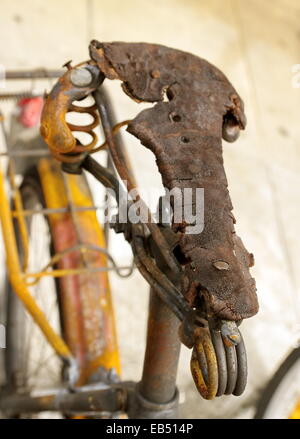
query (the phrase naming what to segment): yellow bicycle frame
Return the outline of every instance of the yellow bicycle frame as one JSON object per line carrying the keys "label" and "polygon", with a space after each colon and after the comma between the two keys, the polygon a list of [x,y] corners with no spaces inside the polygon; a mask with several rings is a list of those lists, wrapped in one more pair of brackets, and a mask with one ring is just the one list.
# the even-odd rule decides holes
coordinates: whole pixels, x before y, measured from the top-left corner
{"label": "yellow bicycle frame", "polygon": [[[79,249],[73,251],[65,247],[62,254],[57,257],[59,268],[42,270],[37,273],[28,273],[26,260],[21,267],[13,221],[13,217],[17,218],[24,254],[28,254],[28,239],[25,220],[27,212],[23,210],[20,193],[14,182],[14,175],[11,169],[10,180],[13,190],[14,212],[11,208],[6,189],[6,179],[0,169],[0,216],[6,255],[7,273],[13,289],[45,336],[49,343],[60,357],[71,360],[75,357],[79,370],[79,378],[77,385],[84,384],[92,374],[100,368],[107,370],[113,369],[120,375],[120,362],[117,344],[113,310],[107,271],[107,257],[100,251],[96,252],[91,250],[91,246],[105,248],[104,234],[93,209],[93,201],[85,178],[80,175],[63,175],[57,162],[53,159],[44,158],[39,160],[38,170],[47,209],[71,208],[63,213],[47,213],[56,252],[59,244],[72,226],[81,237],[75,243]],[[37,283],[42,276],[59,277],[63,305],[62,309],[64,326],[64,339],[54,331],[43,312],[30,293],[30,284]],[[65,293],[71,281],[77,283],[77,290]],[[69,265],[84,258],[84,264]],[[73,295],[77,301],[74,307]],[[67,239],[64,244],[72,242]],[[81,206],[87,209],[80,211]]]}

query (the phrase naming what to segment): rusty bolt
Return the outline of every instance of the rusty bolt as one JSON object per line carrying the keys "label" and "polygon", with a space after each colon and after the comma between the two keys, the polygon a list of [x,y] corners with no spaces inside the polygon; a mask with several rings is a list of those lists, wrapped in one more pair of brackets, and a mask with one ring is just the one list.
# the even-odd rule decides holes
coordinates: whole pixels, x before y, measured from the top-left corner
{"label": "rusty bolt", "polygon": [[159,78],[160,76],[160,71],[158,70],[155,70],[151,71],[151,77],[155,79]]}
{"label": "rusty bolt", "polygon": [[249,267],[253,267],[255,265],[255,261],[254,256],[251,252],[249,255],[249,261],[250,259],[249,263]]}
{"label": "rusty bolt", "polygon": [[232,321],[230,321],[222,320],[220,329],[224,342],[227,346],[231,346],[239,344],[241,340],[241,335],[237,327],[237,326],[236,322]]}
{"label": "rusty bolt", "polygon": [[85,68],[76,68],[71,71],[70,76],[71,81],[73,85],[80,87],[85,87],[91,84],[93,77],[91,72]]}
{"label": "rusty bolt", "polygon": [[229,119],[223,124],[222,132],[222,136],[224,140],[231,143],[237,140],[238,136],[239,138],[240,130],[239,126],[236,122],[236,121]]}
{"label": "rusty bolt", "polygon": [[229,270],[229,264],[227,262],[219,260],[220,261],[217,261],[213,262],[213,266],[219,270]]}
{"label": "rusty bolt", "polygon": [[65,64],[64,63],[62,67],[66,67],[68,69],[66,70],[71,70],[72,69],[71,62],[72,64],[72,60],[67,61]]}

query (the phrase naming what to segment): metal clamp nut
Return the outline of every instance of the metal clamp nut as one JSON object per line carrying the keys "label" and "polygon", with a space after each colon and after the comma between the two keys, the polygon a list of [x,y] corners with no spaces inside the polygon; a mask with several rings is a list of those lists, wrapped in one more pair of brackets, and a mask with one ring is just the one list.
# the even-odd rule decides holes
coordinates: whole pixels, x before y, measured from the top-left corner
{"label": "metal clamp nut", "polygon": [[88,86],[92,83],[93,79],[93,76],[91,72],[85,68],[76,68],[71,71],[70,75],[70,79],[73,85],[80,87],[84,87]]}

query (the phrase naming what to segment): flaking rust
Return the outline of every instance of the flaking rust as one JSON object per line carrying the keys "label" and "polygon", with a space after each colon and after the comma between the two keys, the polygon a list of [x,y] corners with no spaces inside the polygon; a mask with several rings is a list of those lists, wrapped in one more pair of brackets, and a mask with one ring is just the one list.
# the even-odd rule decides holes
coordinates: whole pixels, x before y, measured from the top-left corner
{"label": "flaking rust", "polygon": [[108,79],[120,79],[124,90],[133,100],[157,103],[153,107],[142,111],[129,124],[128,131],[139,139],[141,143],[154,153],[164,186],[170,190],[174,188],[204,188],[204,228],[201,233],[193,234],[186,233],[187,223],[173,224],[173,229],[180,233],[179,249],[183,263],[182,288],[183,292],[192,305],[203,295],[208,313],[223,319],[238,320],[252,316],[258,311],[255,281],[251,276],[249,269],[253,264],[253,255],[248,253],[241,240],[234,231],[234,220],[222,155],[222,137],[229,142],[237,139],[240,130],[245,128],[246,121],[242,101],[236,91],[221,71],[206,61],[191,54],[158,45],[143,43],[101,43],[93,40],[90,45],[91,57]]}

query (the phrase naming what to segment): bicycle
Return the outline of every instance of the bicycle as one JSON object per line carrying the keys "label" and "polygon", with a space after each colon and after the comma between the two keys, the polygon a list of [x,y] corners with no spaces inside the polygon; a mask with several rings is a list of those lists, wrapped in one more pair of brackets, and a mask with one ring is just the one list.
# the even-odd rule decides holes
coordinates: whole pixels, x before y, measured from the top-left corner
{"label": "bicycle", "polygon": [[[57,367],[59,388],[49,393],[31,392],[26,383],[15,382],[15,374],[8,371],[9,378],[0,398],[0,409],[15,414],[55,411],[67,416],[127,416],[135,418],[173,418],[178,416],[178,390],[176,386],[176,374],[181,342],[192,349],[191,372],[199,393],[207,400],[225,394],[238,396],[244,392],[247,378],[247,363],[244,343],[238,327],[243,319],[257,313],[255,284],[249,273],[253,258],[233,231],[233,220],[219,146],[222,137],[231,142],[237,139],[240,129],[244,129],[246,123],[241,99],[222,73],[207,62],[182,52],[156,45],[118,43],[102,44],[92,40],[90,47],[91,59],[74,67],[68,62],[67,69],[47,96],[42,115],[41,133],[55,159],[39,159],[34,171],[25,171],[20,189],[15,183],[13,165],[9,167],[10,181],[13,191],[13,209],[9,204],[2,174],[0,180],[0,212],[7,256],[8,273],[11,285],[64,365]],[[200,109],[209,134],[200,132],[207,151],[211,150],[212,167],[200,162],[206,180],[213,174],[216,186],[207,185],[207,191],[214,201],[207,210],[214,215],[220,202],[226,215],[217,222],[211,222],[212,230],[205,236],[210,241],[212,232],[224,242],[221,246],[215,238],[209,265],[203,270],[199,261],[206,263],[202,253],[206,247],[196,247],[194,254],[189,242],[195,241],[195,236],[190,239],[185,233],[192,223],[182,222],[177,224],[173,217],[163,215],[163,198],[159,204],[157,223],[138,193],[135,200],[130,194],[137,190],[134,175],[124,147],[117,133],[123,125],[154,152],[166,187],[170,186],[175,165],[179,167],[176,177],[182,188],[194,178],[187,175],[188,162],[181,160],[172,162],[161,149],[150,126],[171,143],[175,136],[164,132],[164,127],[173,130],[186,151],[193,147],[195,128],[182,125],[196,103],[205,106]],[[103,232],[96,219],[93,204],[83,171],[90,173],[115,196],[120,210],[110,224],[116,233],[122,233],[131,245],[136,266],[151,287],[146,350],[142,380],[138,383],[120,381],[120,368],[107,275],[109,260],[116,267],[105,246]],[[111,107],[102,85],[105,78],[122,80],[124,91],[134,100],[161,101],[156,107],[162,112],[155,115],[154,108],[141,113],[135,120],[115,124]],[[31,225],[31,215],[46,214],[53,245],[48,263],[36,272],[29,271],[28,229]],[[58,318],[63,328],[63,337],[53,328],[27,289],[46,276],[60,279],[53,288],[55,299],[59,291]],[[96,295],[105,294],[104,302],[86,299],[86,290],[80,281],[80,307],[75,292],[79,277],[84,275],[87,283],[92,280]],[[82,126],[66,122],[66,114],[71,111],[90,114],[93,122]],[[132,222],[124,220],[136,199],[147,220]],[[108,149],[111,161],[106,168],[93,159],[92,154]],[[188,103],[183,97],[180,85],[190,88],[193,83],[195,93]],[[106,141],[99,146],[95,129],[101,122]],[[86,133],[91,137],[90,143],[83,143],[74,136],[75,130]],[[15,319],[16,311],[10,304],[8,327],[12,326],[9,319]],[[100,315],[106,329],[100,333],[96,329]],[[95,102],[84,107],[84,99],[91,95]],[[8,346],[19,337],[8,333]],[[199,80],[193,76],[196,70],[205,85],[201,88]],[[105,348],[99,357],[99,346],[105,338]],[[7,369],[16,360],[6,359]],[[99,278],[104,284],[103,291],[99,292]],[[14,155],[8,151],[9,161],[14,162]],[[196,276],[203,278],[203,284],[197,283]],[[175,105],[179,99],[181,112]],[[125,213],[120,207],[123,202],[125,206]],[[192,154],[188,159],[196,163]],[[220,194],[215,199],[215,188]],[[15,217],[15,228],[10,217]],[[10,302],[16,296],[9,294]]]}

